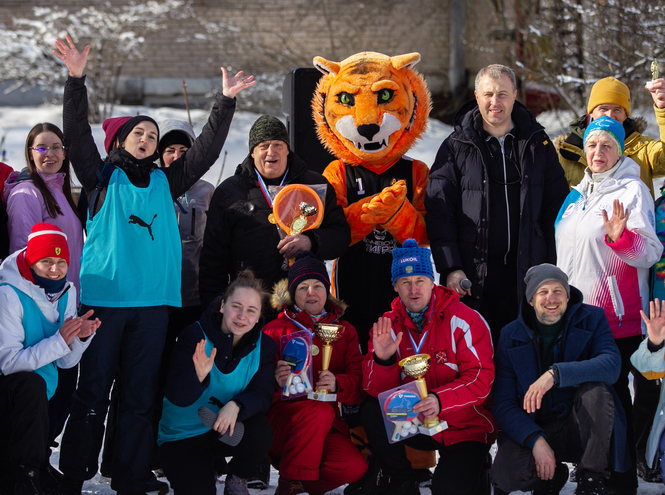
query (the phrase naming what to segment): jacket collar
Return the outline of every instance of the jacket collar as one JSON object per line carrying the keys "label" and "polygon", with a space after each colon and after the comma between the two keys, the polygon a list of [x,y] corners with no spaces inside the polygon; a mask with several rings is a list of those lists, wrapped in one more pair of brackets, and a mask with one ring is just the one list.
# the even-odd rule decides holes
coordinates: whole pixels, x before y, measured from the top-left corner
{"label": "jacket collar", "polygon": [[[425,331],[435,322],[443,319],[444,312],[453,302],[459,302],[459,297],[457,293],[445,287],[435,284],[432,290],[432,296],[422,329]],[[398,296],[392,303],[392,311],[397,317],[401,324],[414,330],[417,331],[416,327],[407,312],[404,304]]]}
{"label": "jacket collar", "polygon": [[[454,118],[454,123],[456,130],[468,138],[477,142],[483,140],[482,125],[482,117],[476,100],[473,99],[468,101],[459,109]],[[517,129],[517,135],[527,137],[539,130],[544,130],[543,126],[539,123],[530,111],[522,104],[516,100],[511,115],[514,125]],[[516,132],[510,131],[514,134]]]}
{"label": "jacket collar", "polygon": [[[515,340],[526,342],[531,341],[535,335],[536,318],[534,309],[524,297],[520,305],[520,309],[517,320],[520,324],[511,337]],[[564,323],[563,328],[575,324],[587,313],[583,311],[583,295],[576,287],[570,286],[571,295],[567,309],[564,315]]]}
{"label": "jacket collar", "polygon": [[[213,339],[215,334],[221,334],[221,318],[222,316],[220,312],[221,302],[221,297],[219,297],[210,304],[201,317],[199,321],[206,334]],[[244,340],[244,347],[250,344],[256,344],[260,338],[262,333],[262,328],[264,324],[264,320],[262,316],[257,323],[248,333],[244,335],[241,341],[241,345]],[[244,351],[242,351],[244,356]]]}

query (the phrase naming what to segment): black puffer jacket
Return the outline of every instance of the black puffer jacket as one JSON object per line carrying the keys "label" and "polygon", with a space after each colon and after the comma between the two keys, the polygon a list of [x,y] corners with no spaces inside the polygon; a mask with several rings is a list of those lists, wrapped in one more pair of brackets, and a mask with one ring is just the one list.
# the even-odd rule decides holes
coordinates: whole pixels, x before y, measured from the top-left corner
{"label": "black puffer jacket", "polygon": [[[486,165],[490,158],[487,145],[482,136],[482,119],[476,100],[471,100],[461,107],[455,118],[455,130],[442,144],[431,169],[425,204],[427,211],[426,224],[434,260],[443,284],[451,271],[462,269],[472,282],[473,300],[467,303],[477,308],[481,299],[484,277],[487,272],[487,256],[492,228],[488,221],[489,189]],[[513,123],[518,129],[515,146],[522,173],[520,188],[520,220],[517,259],[518,301],[524,294],[524,277],[529,267],[546,262],[556,263],[554,221],[569,190],[554,147],[544,129],[521,103],[515,102],[512,114]]]}
{"label": "black puffer jacket", "polygon": [[[227,178],[216,190],[211,201],[200,260],[199,287],[201,302],[204,307],[221,294],[242,269],[251,268],[257,277],[263,280],[268,289],[288,274],[281,268],[284,261],[277,248],[280,238],[276,227],[267,220],[272,210],[265,198],[259,185],[252,157],[248,156],[237,168],[234,176]],[[322,175],[308,170],[304,162],[291,151],[288,156],[288,173],[285,184],[327,184],[323,221],[319,228],[303,232],[311,239],[313,253],[320,259],[327,260],[336,258],[345,253],[350,243],[351,235],[342,207],[338,205],[334,189]]]}

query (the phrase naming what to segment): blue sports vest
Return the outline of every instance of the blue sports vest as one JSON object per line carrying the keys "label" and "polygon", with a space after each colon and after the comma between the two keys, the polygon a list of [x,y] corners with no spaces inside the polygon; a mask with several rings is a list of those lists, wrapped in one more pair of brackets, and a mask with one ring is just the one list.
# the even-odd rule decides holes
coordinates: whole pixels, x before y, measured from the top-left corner
{"label": "blue sports vest", "polygon": [[80,277],[81,283],[81,302],[88,305],[106,307],[148,307],[165,305],[181,307],[181,246],[179,232],[167,179],[163,172],[157,168],[151,173],[149,187],[141,188],[132,185],[124,171],[117,167],[109,180],[107,193],[101,209],[92,219],[87,221],[87,239],[83,249]]}
{"label": "blue sports vest", "polygon": [[[210,431],[201,421],[198,416],[198,409],[204,406],[217,413],[221,408],[216,404],[220,403],[224,405],[244,390],[258,370],[260,364],[261,344],[261,335],[256,346],[248,355],[241,359],[236,368],[228,374],[223,374],[214,364],[210,374],[210,382],[208,387],[194,404],[186,407],[178,407],[164,397],[162,417],[160,423],[157,441],[158,445],[167,442],[175,441],[198,436]],[[202,330],[206,343],[205,350],[208,357],[212,351],[213,345]]]}
{"label": "blue sports vest", "polygon": [[[5,283],[0,285],[7,285],[15,291],[19,298],[23,311],[23,317],[22,321],[25,334],[25,339],[23,345],[24,349],[34,345],[43,340],[52,336],[57,332],[64,321],[64,317],[67,306],[69,295],[69,291],[61,297],[58,302],[58,320],[54,323],[49,322],[45,317],[33,299],[23,292],[10,284]],[[47,398],[50,400],[56,390],[58,383],[58,371],[54,361],[35,370],[33,370],[45,379],[47,390]]]}

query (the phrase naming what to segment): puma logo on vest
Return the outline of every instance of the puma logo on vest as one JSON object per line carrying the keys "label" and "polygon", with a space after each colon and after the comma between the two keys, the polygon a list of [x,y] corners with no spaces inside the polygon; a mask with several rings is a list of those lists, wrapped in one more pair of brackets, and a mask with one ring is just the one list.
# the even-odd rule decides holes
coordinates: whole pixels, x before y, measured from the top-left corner
{"label": "puma logo on vest", "polygon": [[214,405],[220,408],[220,409],[224,406],[222,402],[220,400],[213,396],[212,395],[209,399],[208,404]]}
{"label": "puma logo on vest", "polygon": [[143,220],[137,216],[135,215],[130,215],[130,218],[129,223],[132,224],[136,224],[143,227],[147,228],[152,240],[154,241],[154,237],[152,233],[151,227],[157,215],[156,213],[149,225]]}

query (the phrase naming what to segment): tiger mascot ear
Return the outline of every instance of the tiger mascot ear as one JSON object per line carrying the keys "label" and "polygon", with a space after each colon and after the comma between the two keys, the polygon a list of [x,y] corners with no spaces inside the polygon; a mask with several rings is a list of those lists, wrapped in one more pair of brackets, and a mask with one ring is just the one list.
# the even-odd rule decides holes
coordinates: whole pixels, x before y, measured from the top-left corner
{"label": "tiger mascot ear", "polygon": [[432,102],[424,78],[412,68],[421,60],[418,52],[391,57],[376,52],[361,52],[339,62],[330,61],[320,57],[314,57],[314,66],[325,75],[319,80],[312,104],[319,139],[333,155],[344,160],[348,164],[382,168],[405,154],[426,129]]}

